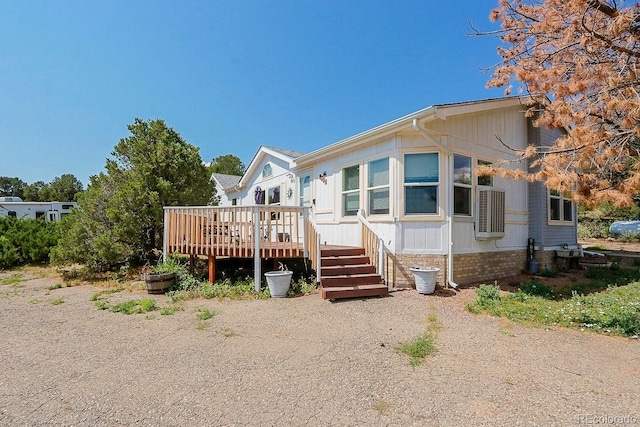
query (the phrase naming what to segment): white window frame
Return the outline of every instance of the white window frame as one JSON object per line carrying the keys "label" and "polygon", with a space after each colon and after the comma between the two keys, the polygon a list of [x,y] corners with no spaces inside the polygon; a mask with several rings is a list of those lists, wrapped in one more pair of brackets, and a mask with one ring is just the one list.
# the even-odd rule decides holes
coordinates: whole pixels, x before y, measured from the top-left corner
{"label": "white window frame", "polygon": [[[311,171],[303,171],[298,178],[298,206],[305,207],[311,207],[313,203],[312,185],[313,183],[312,175]],[[303,182],[307,177],[309,180],[309,199],[306,205],[303,199]]]}
{"label": "white window frame", "polygon": [[[360,208],[361,199],[360,190],[362,186],[361,173],[362,168],[360,164],[354,164],[354,165],[343,167],[341,173],[341,210],[341,214],[343,218],[355,217],[357,214],[357,212]],[[357,168],[358,172],[358,187],[355,189],[345,190],[345,170],[352,168]],[[345,197],[348,195],[352,195],[356,194],[358,198],[358,208],[355,213],[351,214],[347,214],[346,208]]]}
{"label": "white window frame", "polygon": [[[390,156],[375,159],[367,162],[367,179],[366,183],[367,185],[366,189],[367,205],[367,215],[388,216],[391,214],[391,178]],[[370,186],[371,182],[371,163],[380,162],[386,159],[387,171],[387,184],[375,186]],[[372,200],[371,196],[374,191],[379,190],[383,190],[387,189],[387,203],[388,205],[387,212],[381,213],[374,213],[372,207]]]}
{"label": "white window frame", "polygon": [[[573,202],[565,194],[551,190],[552,189],[547,189],[547,195],[548,225],[573,225],[575,221],[575,211]],[[552,219],[552,210],[551,206],[552,200],[558,200],[559,207],[559,211],[560,219]],[[571,209],[571,219],[566,221],[565,216],[565,204],[569,202]]]}
{"label": "white window frame", "polygon": [[[452,183],[453,187],[454,207],[454,216],[468,218],[472,218],[474,213],[473,205],[474,201],[473,191],[474,176],[474,157],[459,153],[454,153],[454,166],[455,164],[455,157],[457,156],[464,157],[469,159],[469,183],[460,182],[456,182],[455,176]],[[464,188],[468,189],[468,199],[469,213],[459,213],[455,212],[455,188]]]}
{"label": "white window frame", "polygon": [[[277,206],[281,205],[282,199],[282,186],[280,185],[276,185],[267,188],[265,194],[266,199],[265,200],[265,205],[273,206]],[[272,192],[276,191],[274,190],[278,188],[279,196],[278,201],[276,202],[271,203],[270,201]]]}
{"label": "white window frame", "polygon": [[262,177],[263,179],[269,177],[273,175],[273,172],[272,167],[270,163],[266,163],[263,167],[262,172]]}
{"label": "white window frame", "polygon": [[[442,204],[441,187],[442,168],[440,158],[440,153],[436,151],[420,151],[418,152],[407,152],[402,155],[403,160],[402,165],[401,179],[402,183],[402,195],[403,203],[402,212],[403,218],[412,219],[427,218],[440,219],[442,216],[441,202]],[[438,177],[437,181],[431,182],[405,182],[406,172],[406,160],[408,156],[417,155],[421,155],[424,154],[431,154],[436,155],[438,168]],[[425,212],[407,213],[407,202],[406,191],[407,187],[435,187],[436,191],[436,207],[435,212]]]}

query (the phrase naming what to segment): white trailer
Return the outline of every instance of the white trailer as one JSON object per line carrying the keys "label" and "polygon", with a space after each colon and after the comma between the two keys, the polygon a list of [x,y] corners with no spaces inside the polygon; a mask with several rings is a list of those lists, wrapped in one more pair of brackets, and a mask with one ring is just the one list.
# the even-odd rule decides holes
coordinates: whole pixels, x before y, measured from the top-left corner
{"label": "white trailer", "polygon": [[24,219],[31,219],[44,218],[45,221],[59,221],[65,215],[71,213],[72,209],[79,205],[75,202],[60,202],[56,201],[50,202],[26,202],[18,197],[0,197],[0,217],[12,217]]}

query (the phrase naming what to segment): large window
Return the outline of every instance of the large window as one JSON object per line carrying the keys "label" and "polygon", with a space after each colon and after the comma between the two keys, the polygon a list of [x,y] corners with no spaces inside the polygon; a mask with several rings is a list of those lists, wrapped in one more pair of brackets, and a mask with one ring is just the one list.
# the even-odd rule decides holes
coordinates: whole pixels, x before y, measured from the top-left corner
{"label": "large window", "polygon": [[368,167],[368,214],[389,214],[389,157],[369,162]]}
{"label": "large window", "polygon": [[359,165],[355,165],[347,168],[344,168],[342,172],[342,191],[343,213],[344,216],[356,216],[359,208]]}
{"label": "large window", "polygon": [[472,161],[471,157],[457,154],[454,154],[454,166],[453,181],[454,191],[454,215],[471,216],[472,196],[472,182],[471,178],[472,174]]}
{"label": "large window", "polygon": [[566,222],[573,223],[573,205],[570,199],[565,195],[553,190],[549,190],[549,222]]}
{"label": "large window", "polygon": [[405,214],[409,215],[416,214],[438,214],[439,170],[439,158],[438,153],[420,153],[418,154],[406,154],[404,158],[404,184]]}

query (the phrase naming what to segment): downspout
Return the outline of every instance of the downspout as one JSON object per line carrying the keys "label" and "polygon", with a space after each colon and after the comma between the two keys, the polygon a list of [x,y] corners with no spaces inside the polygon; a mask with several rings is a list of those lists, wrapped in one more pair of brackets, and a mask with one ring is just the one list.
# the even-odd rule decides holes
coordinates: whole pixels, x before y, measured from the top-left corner
{"label": "downspout", "polygon": [[445,211],[446,220],[447,222],[449,246],[447,254],[447,284],[455,290],[459,290],[459,285],[454,282],[453,277],[454,262],[453,255],[453,206],[453,186],[454,156],[452,152],[424,129],[420,125],[417,119],[413,119],[412,124],[415,130],[427,140],[435,145],[446,154],[448,161],[447,167],[448,171],[447,190],[447,203]]}

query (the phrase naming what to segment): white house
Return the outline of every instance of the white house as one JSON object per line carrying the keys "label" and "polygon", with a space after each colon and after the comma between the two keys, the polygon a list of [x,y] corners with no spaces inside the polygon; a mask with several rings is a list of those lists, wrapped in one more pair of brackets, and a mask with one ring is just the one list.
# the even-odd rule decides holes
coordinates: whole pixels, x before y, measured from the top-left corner
{"label": "white house", "polygon": [[243,176],[232,185],[224,186],[225,199],[229,201],[223,204],[221,199],[219,206],[265,204],[289,206],[295,206],[299,203],[292,197],[296,192],[295,158],[305,154],[301,152],[266,146],[261,146],[247,168]]}
{"label": "white house", "polygon": [[529,166],[519,162],[514,150],[522,150],[529,144],[550,145],[562,131],[535,128],[524,114],[523,100],[520,96],[431,106],[306,154],[264,146],[260,147],[242,178],[233,186],[224,188],[220,206],[257,204],[310,207],[310,219],[319,232],[323,244],[354,246],[363,245],[362,223],[371,229],[384,245],[385,256],[384,279],[390,286],[410,286],[414,280],[408,268],[415,266],[435,266],[441,268],[440,283],[453,286],[504,277],[522,272],[527,266],[527,241],[532,237],[536,244],[536,256],[542,268],[552,268],[556,249],[577,247],[576,208],[563,195],[548,191],[542,184],[478,176],[478,166],[504,160],[513,160],[512,167],[526,170]]}
{"label": "white house", "polygon": [[0,217],[12,217],[26,219],[32,219],[43,218],[47,221],[59,221],[65,215],[69,214],[77,206],[77,202],[26,202],[18,197],[0,197]]}

